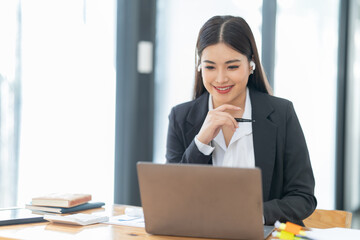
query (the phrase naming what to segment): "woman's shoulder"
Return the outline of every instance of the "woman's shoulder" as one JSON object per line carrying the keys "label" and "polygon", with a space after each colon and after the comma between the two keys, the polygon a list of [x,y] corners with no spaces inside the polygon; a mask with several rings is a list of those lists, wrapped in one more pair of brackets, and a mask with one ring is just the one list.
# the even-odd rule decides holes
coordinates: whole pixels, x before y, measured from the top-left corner
{"label": "woman's shoulder", "polygon": [[182,118],[186,118],[189,113],[193,107],[195,103],[196,100],[192,100],[190,101],[184,102],[180,104],[176,105],[173,107],[172,107],[170,115],[177,116],[177,118],[182,117]]}
{"label": "woman's shoulder", "polygon": [[273,106],[278,107],[284,108],[288,108],[288,107],[293,105],[291,101],[287,99],[281,97],[270,95],[269,94],[269,99],[271,102]]}
{"label": "woman's shoulder", "polygon": [[253,97],[262,101],[270,103],[273,107],[278,108],[287,108],[290,106],[292,106],[292,102],[290,100],[280,97],[272,95],[255,90],[251,90],[251,92],[253,95]]}
{"label": "woman's shoulder", "polygon": [[189,115],[193,116],[207,112],[208,100],[208,93],[204,93],[204,94],[197,98],[193,100],[182,103],[177,105],[173,107],[171,111],[170,116],[176,116],[177,119],[181,118],[185,118],[184,119],[189,117]]}
{"label": "woman's shoulder", "polygon": [[292,116],[296,115],[295,110],[293,104],[290,100],[260,92],[255,90],[256,91],[251,91],[250,95],[251,99],[251,102],[253,110],[260,114],[271,114],[273,120],[281,122],[285,119],[287,119]]}

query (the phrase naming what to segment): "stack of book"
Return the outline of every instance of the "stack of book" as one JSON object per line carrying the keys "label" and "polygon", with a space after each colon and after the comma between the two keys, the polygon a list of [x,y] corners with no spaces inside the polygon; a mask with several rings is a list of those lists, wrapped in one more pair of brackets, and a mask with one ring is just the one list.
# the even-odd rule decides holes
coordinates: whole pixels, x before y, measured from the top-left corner
{"label": "stack of book", "polygon": [[90,202],[92,198],[91,194],[56,193],[50,194],[38,197],[32,198],[32,203],[25,206],[26,208],[39,213],[59,213],[61,214],[66,213],[70,213],[89,209],[98,208],[103,206],[106,204],[103,202]]}

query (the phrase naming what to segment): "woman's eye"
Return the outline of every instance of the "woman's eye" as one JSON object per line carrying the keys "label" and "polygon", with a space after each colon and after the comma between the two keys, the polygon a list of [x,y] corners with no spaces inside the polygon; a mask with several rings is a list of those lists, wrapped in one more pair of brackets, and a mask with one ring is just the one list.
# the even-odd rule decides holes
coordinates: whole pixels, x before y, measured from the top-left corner
{"label": "woman's eye", "polygon": [[211,70],[216,69],[212,66],[205,66],[205,68]]}
{"label": "woman's eye", "polygon": [[236,69],[240,68],[238,67],[240,66],[229,66],[228,68],[231,70]]}

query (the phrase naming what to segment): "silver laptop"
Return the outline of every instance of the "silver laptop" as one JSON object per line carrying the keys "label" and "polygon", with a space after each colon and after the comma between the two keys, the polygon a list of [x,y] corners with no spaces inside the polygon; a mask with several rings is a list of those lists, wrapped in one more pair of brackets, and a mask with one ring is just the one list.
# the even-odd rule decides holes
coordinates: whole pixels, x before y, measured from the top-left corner
{"label": "silver laptop", "polygon": [[146,231],[151,234],[196,237],[232,239],[264,239],[274,228],[265,229],[262,220],[263,211],[261,177],[261,171],[257,168],[236,168],[218,167],[207,165],[183,164],[159,164],[138,162],[137,166],[141,199],[144,215]]}

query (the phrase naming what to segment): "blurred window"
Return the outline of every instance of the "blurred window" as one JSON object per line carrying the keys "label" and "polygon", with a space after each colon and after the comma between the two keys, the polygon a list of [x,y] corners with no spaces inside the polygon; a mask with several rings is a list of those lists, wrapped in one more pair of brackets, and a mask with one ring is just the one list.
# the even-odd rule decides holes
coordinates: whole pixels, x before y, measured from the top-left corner
{"label": "blurred window", "polygon": [[317,1],[305,0],[278,0],[277,4],[275,69],[274,84],[274,94],[292,101],[303,129],[309,151],[316,182],[315,192],[318,202],[318,208],[331,209],[335,207],[335,150],[336,116],[336,104],[338,36],[339,6],[339,0],[321,0]]}
{"label": "blurred window", "polygon": [[19,176],[19,205],[36,195],[52,192],[82,192],[92,194],[94,199],[113,203],[115,100],[115,43],[116,1],[112,0],[30,0],[22,2],[22,94]]}

